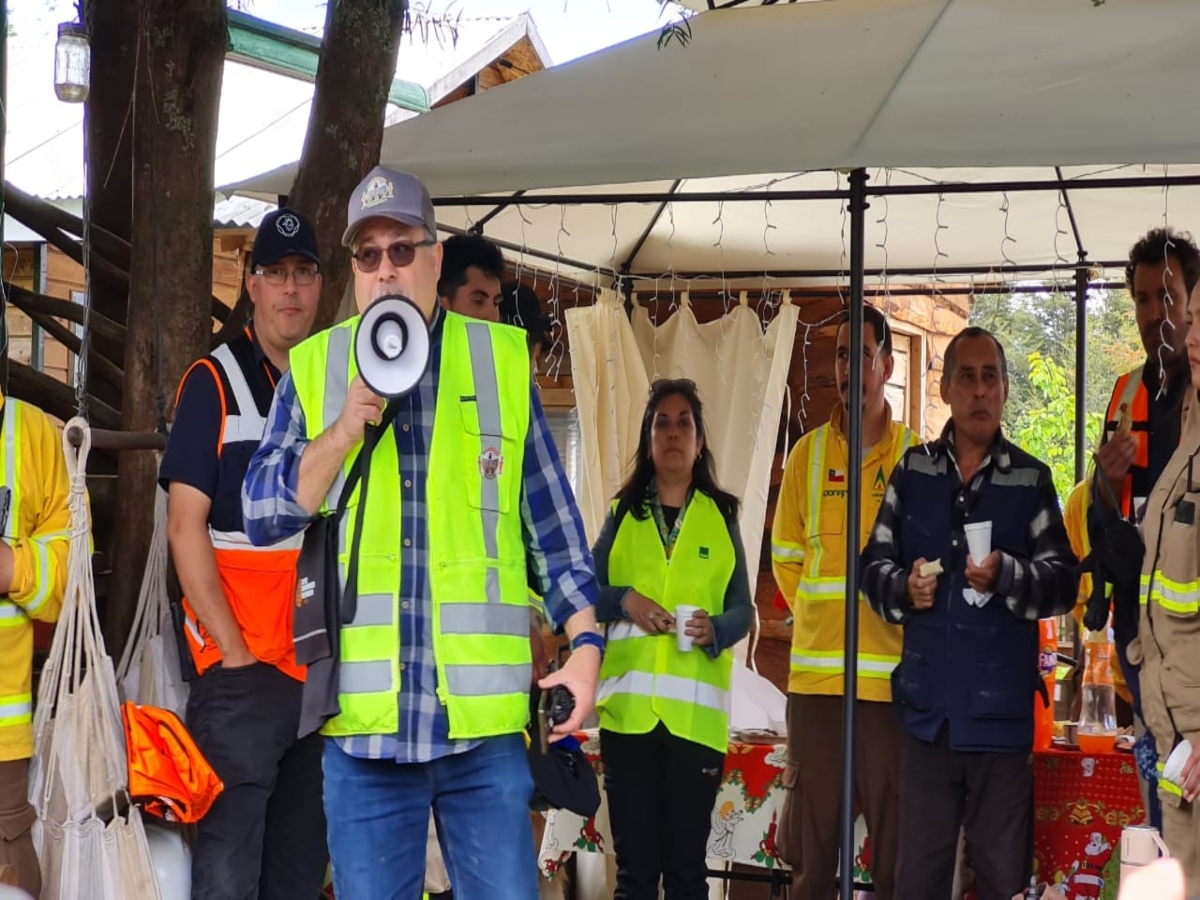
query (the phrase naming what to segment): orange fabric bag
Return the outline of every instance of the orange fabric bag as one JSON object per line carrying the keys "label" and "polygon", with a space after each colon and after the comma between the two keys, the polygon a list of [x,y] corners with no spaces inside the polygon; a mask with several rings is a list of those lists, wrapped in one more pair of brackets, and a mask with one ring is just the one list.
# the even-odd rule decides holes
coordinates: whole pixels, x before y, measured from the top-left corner
{"label": "orange fabric bag", "polygon": [[171,822],[194,823],[202,819],[224,787],[193,741],[179,717],[169,711],[128,701],[122,707],[128,762],[129,794],[147,812]]}

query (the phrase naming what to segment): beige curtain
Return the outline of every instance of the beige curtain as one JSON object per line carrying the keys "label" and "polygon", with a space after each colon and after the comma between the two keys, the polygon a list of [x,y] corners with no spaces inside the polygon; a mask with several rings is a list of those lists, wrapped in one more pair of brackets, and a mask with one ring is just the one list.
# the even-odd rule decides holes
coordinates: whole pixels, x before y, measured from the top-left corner
{"label": "beige curtain", "polygon": [[688,377],[696,382],[704,408],[705,423],[721,486],[742,499],[740,523],[753,592],[758,570],[772,466],[799,312],[786,295],[764,332],[757,312],[744,298],[719,320],[698,324],[684,293],[679,310],[656,328],[644,307],[635,307],[631,323],[615,294],[604,290],[593,306],[568,310],[566,318],[582,447],[579,502],[590,540],[596,538],[612,497],[632,464],[649,383],[658,378]]}

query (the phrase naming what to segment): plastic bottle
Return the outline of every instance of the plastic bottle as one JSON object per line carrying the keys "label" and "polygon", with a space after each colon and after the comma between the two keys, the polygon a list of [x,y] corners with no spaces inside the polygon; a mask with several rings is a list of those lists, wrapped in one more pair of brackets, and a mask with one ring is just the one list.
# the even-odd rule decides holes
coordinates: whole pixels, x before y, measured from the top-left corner
{"label": "plastic bottle", "polygon": [[1036,876],[1031,876],[1029,887],[1025,891],[1022,896],[1026,900],[1040,900],[1041,896]]}
{"label": "plastic bottle", "polygon": [[1040,691],[1034,696],[1034,750],[1047,750],[1052,746],[1055,717],[1055,676],[1057,665],[1057,624],[1055,618],[1047,618],[1039,621],[1039,675],[1046,690],[1045,701]]}
{"label": "plastic bottle", "polygon": [[1112,668],[1112,660],[1115,651],[1111,635],[1111,627],[1102,631],[1088,632],[1085,639],[1086,667],[1082,687],[1082,710],[1078,731],[1080,748],[1086,752],[1104,752],[1112,750],[1117,732],[1115,712],[1115,693]]}

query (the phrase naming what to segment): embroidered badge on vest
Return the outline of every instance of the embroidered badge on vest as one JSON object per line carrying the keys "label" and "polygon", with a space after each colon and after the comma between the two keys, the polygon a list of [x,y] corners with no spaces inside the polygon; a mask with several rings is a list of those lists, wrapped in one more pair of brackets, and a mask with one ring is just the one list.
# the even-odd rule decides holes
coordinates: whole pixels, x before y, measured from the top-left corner
{"label": "embroidered badge on vest", "polygon": [[699,558],[705,560],[709,559],[709,548],[706,546],[700,546],[699,549]]}
{"label": "embroidered badge on vest", "polygon": [[493,480],[502,473],[504,460],[502,455],[496,447],[488,446],[480,455],[478,459],[479,467],[481,473],[485,479]]}

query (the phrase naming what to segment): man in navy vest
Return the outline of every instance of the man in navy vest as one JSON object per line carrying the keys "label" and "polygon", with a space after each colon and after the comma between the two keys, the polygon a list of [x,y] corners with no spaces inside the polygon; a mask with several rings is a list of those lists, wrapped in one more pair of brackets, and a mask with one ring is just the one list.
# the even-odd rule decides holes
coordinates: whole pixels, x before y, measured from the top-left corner
{"label": "man in navy vest", "polygon": [[[904,625],[903,657],[893,676],[893,699],[904,730],[899,821],[900,838],[896,900],[920,900],[950,896],[960,825],[964,827],[980,900],[1009,900],[1027,885],[1033,793],[1031,761],[1035,693],[1038,689],[1038,619],[1064,614],[1073,607],[1078,578],[1049,468],[1006,440],[999,427],[1009,388],[1004,348],[987,330],[971,327],[957,334],[946,349],[940,392],[952,415],[939,440],[909,450],[894,471],[863,557],[863,590],[874,609],[887,621]],[[980,528],[991,535],[981,548]]]}

